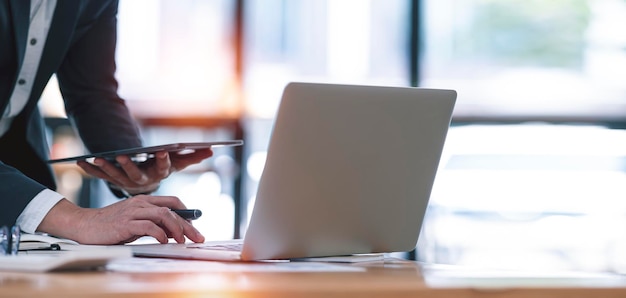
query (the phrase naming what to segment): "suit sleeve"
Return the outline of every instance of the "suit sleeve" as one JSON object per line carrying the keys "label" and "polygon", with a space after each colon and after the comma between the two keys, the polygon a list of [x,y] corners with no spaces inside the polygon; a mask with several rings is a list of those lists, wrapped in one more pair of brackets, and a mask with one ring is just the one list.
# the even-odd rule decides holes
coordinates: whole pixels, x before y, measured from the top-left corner
{"label": "suit sleeve", "polygon": [[[86,148],[91,152],[107,151],[142,146],[139,128],[123,99],[118,96],[118,84],[114,75],[116,69],[115,56],[117,33],[117,1],[112,1],[100,11],[87,13],[83,15],[96,15],[93,19],[79,20],[76,31],[77,37],[69,49],[57,73],[60,89],[63,96],[68,117],[76,129]],[[118,190],[110,189],[117,197],[121,198],[125,195]]]}
{"label": "suit sleeve", "polygon": [[[123,99],[118,96],[118,84],[114,75],[116,67],[115,59],[117,16],[117,1],[112,1],[107,5],[94,13],[95,17],[91,19],[78,21],[76,32],[77,36],[71,45],[57,73],[61,92],[63,96],[68,117],[75,127],[86,148],[91,152],[106,151],[141,146],[141,141],[139,129]],[[83,15],[92,15],[91,11]]]}
{"label": "suit sleeve", "polygon": [[[0,194],[11,194],[11,204],[4,204],[0,209],[0,225],[13,225],[15,222],[18,216],[30,201],[34,197],[46,187],[24,175],[16,169],[5,164],[0,161],[0,182]],[[15,186],[19,184],[19,188]]]}

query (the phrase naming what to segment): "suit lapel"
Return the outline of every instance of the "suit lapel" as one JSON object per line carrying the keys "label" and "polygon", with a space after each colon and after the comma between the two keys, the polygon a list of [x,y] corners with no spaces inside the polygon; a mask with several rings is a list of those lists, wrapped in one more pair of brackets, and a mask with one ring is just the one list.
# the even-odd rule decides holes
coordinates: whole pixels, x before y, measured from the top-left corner
{"label": "suit lapel", "polygon": [[28,33],[30,12],[30,1],[26,0],[11,0],[10,4],[15,38],[15,42],[18,66],[18,70],[20,69],[24,58],[26,42]]}
{"label": "suit lapel", "polygon": [[[55,72],[62,61],[71,42],[78,16],[79,7],[81,6],[80,0],[57,0],[55,11],[50,27],[38,69],[35,78],[28,103],[24,109],[28,112],[22,115],[30,115],[30,111],[37,105],[38,99],[46,85],[51,75]],[[11,0],[13,15],[14,18],[19,61],[17,65],[21,67],[27,39],[30,11],[29,1],[21,0]]]}
{"label": "suit lapel", "polygon": [[[80,0],[57,0],[56,9],[50,27],[34,83],[31,96],[39,96],[45,87],[50,77],[57,69],[70,45],[78,17],[78,11],[80,4]],[[31,100],[27,106],[32,106],[37,102]]]}
{"label": "suit lapel", "polygon": [[76,25],[79,6],[80,6],[80,0],[57,0],[57,4],[46,42],[42,58],[42,62],[49,61],[50,58],[63,57],[69,46]]}
{"label": "suit lapel", "polygon": [[[41,61],[45,63],[46,58],[55,57],[61,57],[68,47],[73,33],[77,18],[77,14],[80,4],[80,0],[57,0],[57,5],[48,36]],[[11,0],[11,10],[13,21],[15,37],[15,43],[18,62],[18,70],[20,69],[24,58],[30,20],[30,1],[26,0]]]}

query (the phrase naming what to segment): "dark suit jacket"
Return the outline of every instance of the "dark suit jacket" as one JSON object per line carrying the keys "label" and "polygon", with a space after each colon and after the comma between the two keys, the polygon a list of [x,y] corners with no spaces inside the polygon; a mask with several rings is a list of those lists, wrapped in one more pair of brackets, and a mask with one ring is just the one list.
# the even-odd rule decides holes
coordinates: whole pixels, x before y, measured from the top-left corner
{"label": "dark suit jacket", "polygon": [[[118,83],[114,77],[115,63],[117,0],[59,0],[54,15],[30,98],[24,110],[14,121],[8,133],[0,139],[0,225],[12,225],[29,201],[45,188],[55,189],[54,177],[50,167],[45,162],[48,158],[48,149],[43,121],[37,107],[39,97],[52,74],[56,73],[68,116],[88,150],[92,152],[141,146],[139,130],[123,100],[117,94]],[[5,110],[20,67],[23,63],[29,22],[29,0],[0,0],[0,112]]]}

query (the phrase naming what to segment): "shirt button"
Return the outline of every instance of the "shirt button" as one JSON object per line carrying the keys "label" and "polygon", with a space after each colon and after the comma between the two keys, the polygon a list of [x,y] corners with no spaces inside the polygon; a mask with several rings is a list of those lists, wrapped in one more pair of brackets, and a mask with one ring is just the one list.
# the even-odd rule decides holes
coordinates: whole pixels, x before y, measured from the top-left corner
{"label": "shirt button", "polygon": [[24,85],[26,82],[27,81],[23,79],[19,79],[18,82],[19,85]]}
{"label": "shirt button", "polygon": [[37,43],[37,39],[36,38],[32,38],[30,41],[31,46],[32,45],[35,45]]}

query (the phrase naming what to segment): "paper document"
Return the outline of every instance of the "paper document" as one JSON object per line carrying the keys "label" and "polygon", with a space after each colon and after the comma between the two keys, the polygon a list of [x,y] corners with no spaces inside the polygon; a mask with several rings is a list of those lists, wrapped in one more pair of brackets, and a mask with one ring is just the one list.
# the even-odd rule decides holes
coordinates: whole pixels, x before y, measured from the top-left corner
{"label": "paper document", "polygon": [[12,255],[0,256],[0,271],[40,272],[56,271],[63,270],[82,270],[100,268],[107,264],[111,260],[123,258],[132,258],[132,252],[128,247],[117,246],[104,249],[95,249],[76,251],[68,251],[62,252],[41,254],[21,253],[17,255]]}

